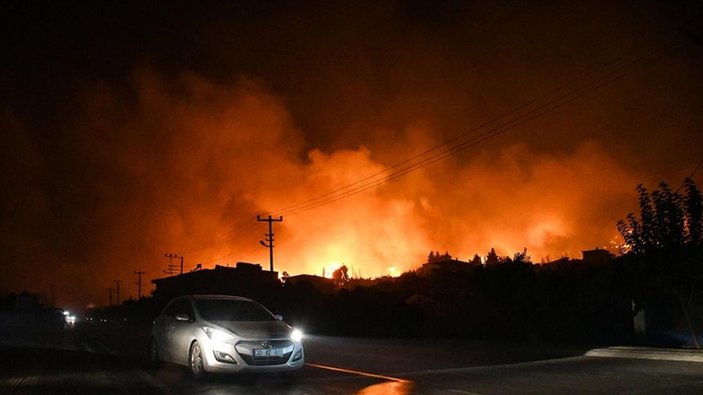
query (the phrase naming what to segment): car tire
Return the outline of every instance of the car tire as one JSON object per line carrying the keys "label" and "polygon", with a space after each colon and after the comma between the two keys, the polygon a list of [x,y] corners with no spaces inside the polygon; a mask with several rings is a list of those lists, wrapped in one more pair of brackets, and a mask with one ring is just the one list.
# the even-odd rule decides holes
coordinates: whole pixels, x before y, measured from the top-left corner
{"label": "car tire", "polygon": [[149,364],[154,367],[159,365],[161,361],[158,350],[158,346],[155,338],[153,337],[149,340],[148,352]]}
{"label": "car tire", "polygon": [[195,379],[202,379],[205,375],[204,365],[203,360],[202,350],[198,342],[194,341],[190,348],[188,360],[188,366],[189,372],[191,377]]}

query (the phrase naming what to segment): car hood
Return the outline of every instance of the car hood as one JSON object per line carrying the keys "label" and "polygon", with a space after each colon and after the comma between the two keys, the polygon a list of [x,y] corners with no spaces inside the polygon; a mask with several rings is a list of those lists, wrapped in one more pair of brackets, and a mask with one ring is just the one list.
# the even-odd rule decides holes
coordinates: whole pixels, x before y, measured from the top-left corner
{"label": "car hood", "polygon": [[288,338],[292,330],[292,328],[283,321],[275,320],[273,321],[213,321],[213,323],[234,333],[240,337],[246,339],[265,339]]}

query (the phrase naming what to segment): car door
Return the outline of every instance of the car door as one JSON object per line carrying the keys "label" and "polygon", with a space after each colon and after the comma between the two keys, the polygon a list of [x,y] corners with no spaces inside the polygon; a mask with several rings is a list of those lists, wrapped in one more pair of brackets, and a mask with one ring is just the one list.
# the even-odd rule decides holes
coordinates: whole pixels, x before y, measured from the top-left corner
{"label": "car door", "polygon": [[169,338],[170,350],[172,354],[173,361],[182,364],[187,364],[188,356],[191,342],[194,338],[193,333],[196,325],[194,311],[190,299],[183,298],[178,300],[174,307],[173,316],[173,320],[169,326],[168,336]]}
{"label": "car door", "polygon": [[171,334],[175,325],[175,312],[179,303],[180,298],[170,302],[161,314],[155,319],[153,327],[153,333],[158,345],[160,349],[159,352],[161,359],[168,361],[173,361],[174,355]]}

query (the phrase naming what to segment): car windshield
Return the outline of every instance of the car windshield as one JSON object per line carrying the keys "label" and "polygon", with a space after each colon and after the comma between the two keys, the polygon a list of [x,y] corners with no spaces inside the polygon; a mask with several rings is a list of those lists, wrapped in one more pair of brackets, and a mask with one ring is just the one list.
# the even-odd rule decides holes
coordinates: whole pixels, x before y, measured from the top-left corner
{"label": "car windshield", "polygon": [[240,300],[218,299],[197,299],[196,304],[201,317],[206,320],[213,321],[271,321],[276,319],[271,313],[258,303],[252,301]]}

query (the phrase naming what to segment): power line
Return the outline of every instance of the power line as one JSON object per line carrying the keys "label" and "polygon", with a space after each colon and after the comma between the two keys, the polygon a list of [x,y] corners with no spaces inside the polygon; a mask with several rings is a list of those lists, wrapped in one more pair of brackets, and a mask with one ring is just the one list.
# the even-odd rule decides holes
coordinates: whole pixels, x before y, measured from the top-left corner
{"label": "power line", "polygon": [[693,179],[694,176],[703,165],[703,160],[701,160],[694,169],[688,177],[688,178]]}
{"label": "power line", "polygon": [[[600,67],[596,67],[582,75],[572,79],[562,86],[550,90],[511,110],[489,120],[456,136],[405,160],[398,162],[383,170],[347,185],[298,203],[271,212],[275,214],[282,213],[289,213],[289,211],[297,210],[300,206],[305,206],[315,201],[325,199],[338,193],[382,176],[387,173],[393,173],[395,169],[402,168],[407,164],[412,163],[433,152],[439,151],[443,153],[443,148],[450,147],[457,142],[461,142],[461,139],[471,134],[518,112],[554,93],[564,89],[581,79],[597,71]],[[620,61],[619,58],[602,67],[607,67]]]}
{"label": "power line", "polygon": [[[327,193],[273,212],[282,215],[292,215],[313,209],[377,187],[401,176],[430,165],[506,132],[578,99],[593,91],[611,83],[627,75],[627,70],[660,59],[666,55],[666,51],[661,51],[654,56],[642,56],[592,79],[581,83],[571,90],[552,98],[548,97],[556,92],[563,90],[567,86],[577,83],[580,77],[571,81],[564,86],[553,90],[519,107],[449,140],[407,160],[399,162],[389,168],[351,184],[342,187]],[[491,127],[486,131],[468,140],[463,139],[472,133],[504,119],[508,118],[504,123]],[[532,105],[541,101],[546,98],[550,99],[529,109]],[[434,151],[440,151],[424,158],[426,154]],[[618,60],[605,67],[618,64]],[[519,114],[524,109],[525,113]],[[584,75],[592,74],[592,71]]]}
{"label": "power line", "polygon": [[[331,191],[291,205],[269,212],[278,216],[299,214],[346,198],[377,187],[397,178],[435,163],[469,148],[476,146],[572,102],[594,91],[621,79],[634,69],[659,60],[680,47],[666,48],[651,52],[636,54],[625,60],[621,57],[605,64],[594,68],[570,80],[566,83],[542,94],[517,107],[407,159],[396,163],[383,170]],[[256,222],[248,221],[218,240],[211,241],[208,245],[216,245],[223,241],[234,239],[239,235],[246,233],[254,227]],[[227,254],[232,256],[237,254]]]}
{"label": "power line", "polygon": [[258,225],[257,221],[253,220],[245,220],[240,225],[229,231],[226,234],[214,239],[191,248],[185,251],[184,254],[191,254],[196,251],[202,250],[209,247],[215,246],[223,242],[233,240],[243,235],[250,234],[250,231],[254,229]]}
{"label": "power line", "polygon": [[[440,155],[439,160],[456,153],[456,146],[452,152],[452,145],[462,144],[462,139],[501,120],[526,109],[531,105],[557,92],[565,89],[582,79],[603,69],[614,65],[620,62],[622,58],[618,58],[608,63],[594,68],[585,73],[570,80],[564,84],[548,91],[507,112],[500,115],[473,128],[405,160],[398,162],[383,170],[347,185],[298,203],[271,212],[271,214],[284,215],[290,215],[300,213],[367,190],[373,188],[414,170],[418,166],[432,159],[432,154],[429,158],[423,158],[434,152],[440,152],[434,155]],[[256,221],[246,221],[226,235],[191,249],[188,251],[197,251],[227,241],[232,240],[243,234],[247,233],[256,226]],[[446,151],[448,146],[450,150],[448,155]]]}
{"label": "power line", "polygon": [[675,193],[678,193],[686,184],[686,180],[688,179],[693,180],[694,176],[703,165],[703,160],[701,160],[690,174],[681,184],[675,191]]}
{"label": "power line", "polygon": [[[255,219],[244,224],[229,237],[223,239],[219,242],[236,239],[238,241],[229,247],[237,248],[240,251],[247,247],[246,253],[256,250],[258,248],[258,238],[251,231],[259,224]],[[240,254],[236,251],[223,256],[217,256],[209,260],[200,261],[204,264],[214,263]],[[193,249],[190,251],[195,251],[198,249]],[[213,246],[217,244],[209,244]]]}
{"label": "power line", "polygon": [[245,256],[254,251],[259,249],[259,245],[255,243],[255,240],[252,240],[251,245],[246,250],[242,249],[236,250],[233,252],[223,256],[218,256],[212,259],[201,262],[204,264],[215,263],[219,261],[224,261],[235,256]]}

